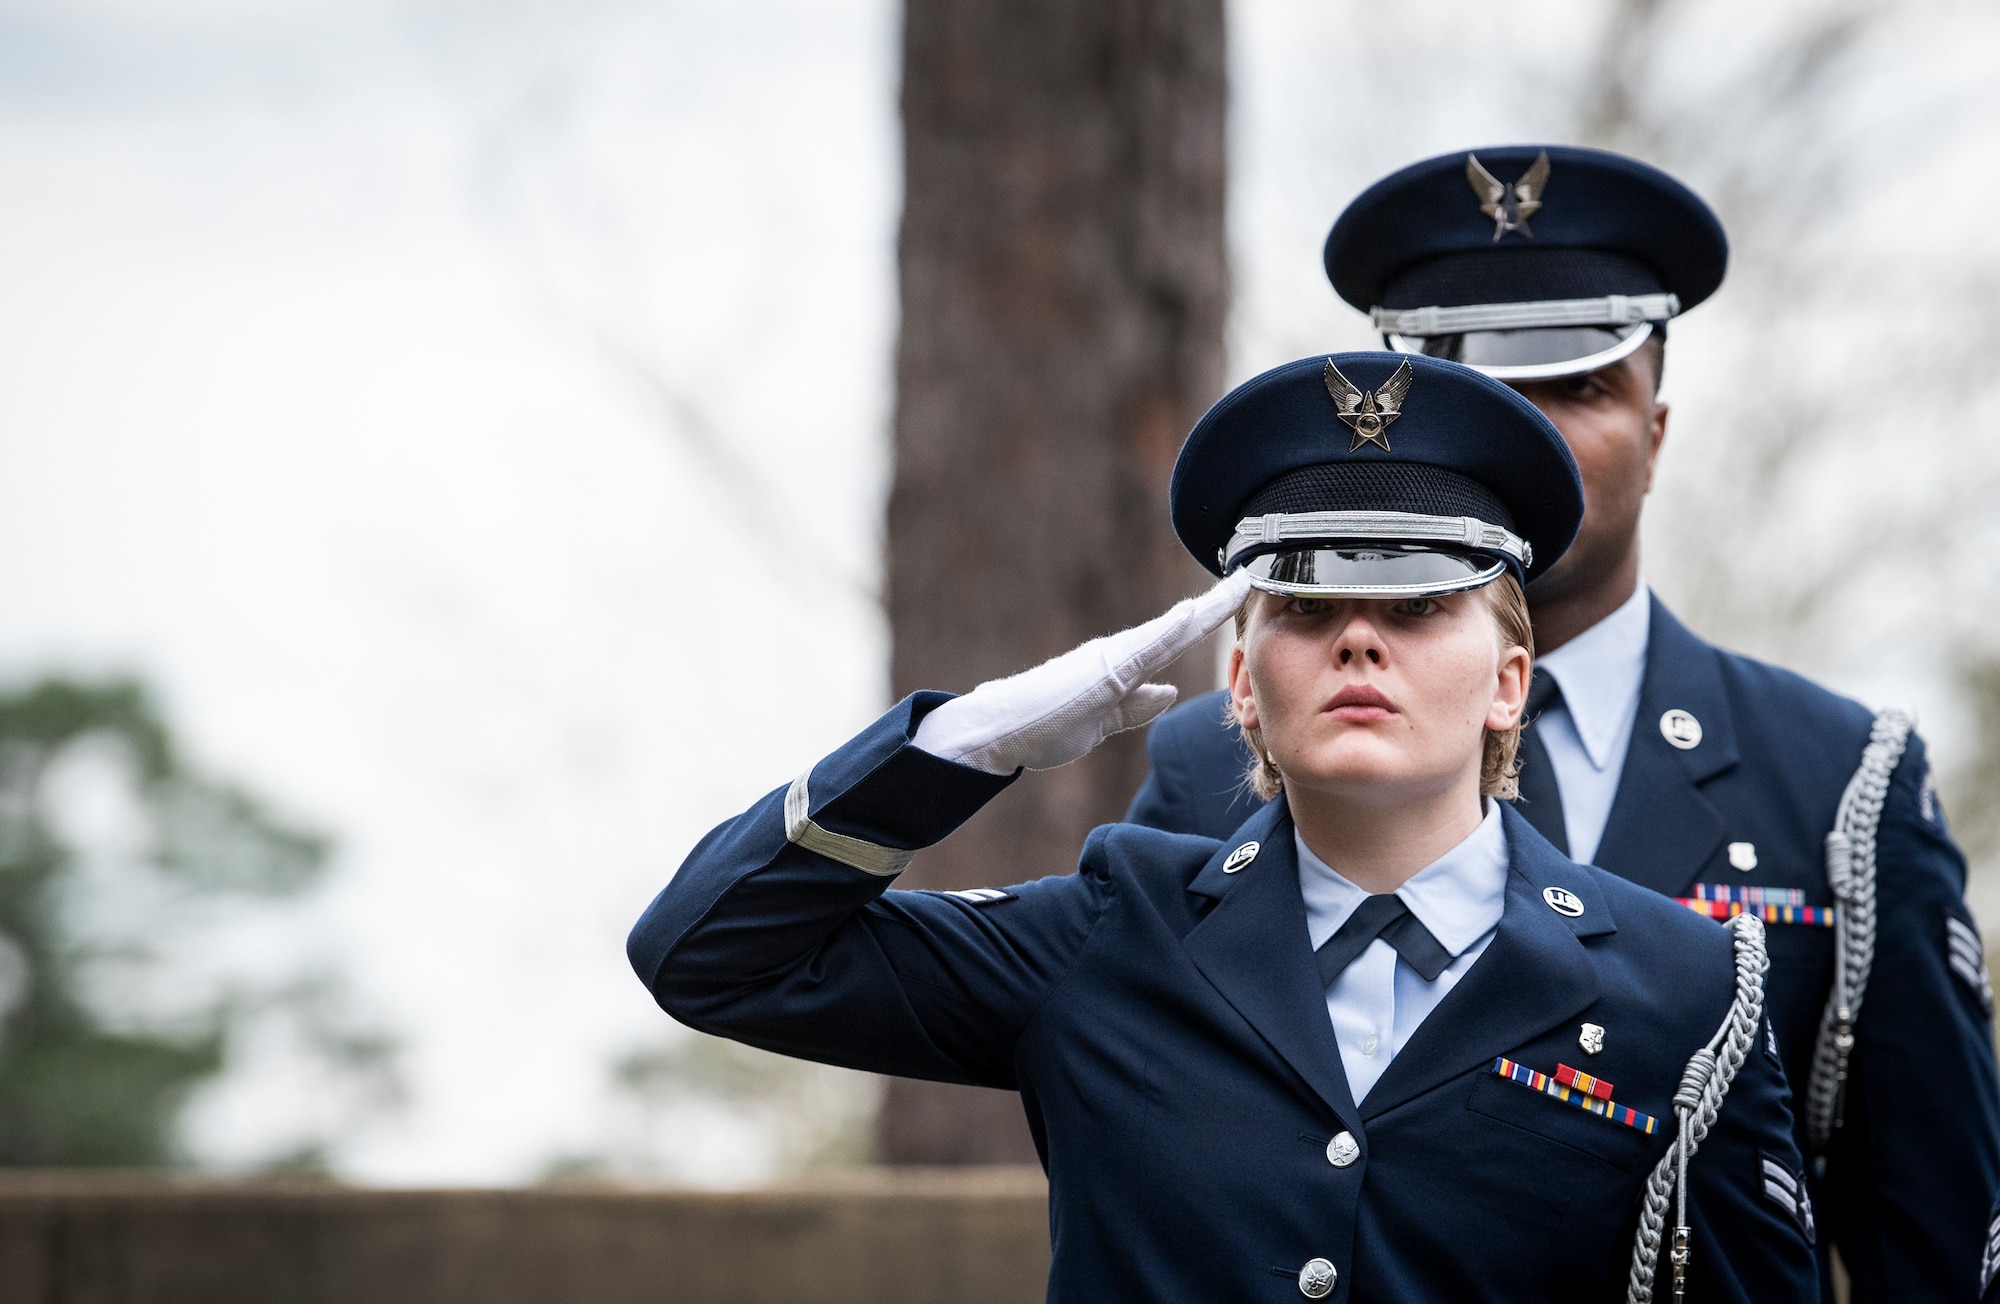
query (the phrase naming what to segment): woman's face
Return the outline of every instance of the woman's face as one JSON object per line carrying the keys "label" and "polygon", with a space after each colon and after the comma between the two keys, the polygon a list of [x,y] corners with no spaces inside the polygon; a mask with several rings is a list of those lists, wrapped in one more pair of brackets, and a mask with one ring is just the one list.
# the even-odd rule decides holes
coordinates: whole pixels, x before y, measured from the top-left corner
{"label": "woman's face", "polygon": [[1290,598],[1253,591],[1244,636],[1230,658],[1230,688],[1240,720],[1259,730],[1289,789],[1312,789],[1344,800],[1386,805],[1435,795],[1469,779],[1476,793],[1486,729],[1511,729],[1524,705],[1530,670],[1529,654],[1519,646],[1503,647],[1488,601],[1479,592],[1401,600]]}

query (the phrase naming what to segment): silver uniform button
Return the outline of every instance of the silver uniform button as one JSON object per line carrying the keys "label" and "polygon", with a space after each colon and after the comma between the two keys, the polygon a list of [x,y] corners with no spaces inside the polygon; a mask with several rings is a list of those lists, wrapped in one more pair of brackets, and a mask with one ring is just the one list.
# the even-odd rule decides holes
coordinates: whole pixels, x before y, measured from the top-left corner
{"label": "silver uniform button", "polygon": [[1337,1270],[1331,1262],[1323,1258],[1314,1258],[1304,1265],[1298,1274],[1298,1287],[1302,1295],[1309,1299],[1324,1299],[1333,1292],[1338,1278]]}
{"label": "silver uniform button", "polygon": [[1351,1133],[1347,1131],[1340,1131],[1329,1143],[1326,1149],[1326,1155],[1329,1162],[1337,1168],[1345,1168],[1351,1166],[1360,1156],[1360,1147]]}

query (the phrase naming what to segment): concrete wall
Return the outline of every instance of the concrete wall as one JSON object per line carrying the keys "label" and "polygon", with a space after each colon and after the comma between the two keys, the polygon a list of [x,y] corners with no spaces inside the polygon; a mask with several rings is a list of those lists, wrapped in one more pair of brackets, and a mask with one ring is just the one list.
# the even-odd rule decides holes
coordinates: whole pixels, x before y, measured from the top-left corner
{"label": "concrete wall", "polygon": [[726,1194],[593,1188],[475,1191],[380,1191],[286,1183],[176,1183],[143,1176],[0,1172],[0,1301],[46,1304],[548,1304],[558,1301],[762,1304],[898,1304],[902,1301],[1023,1304],[1042,1299],[1049,1256],[1045,1186],[1038,1170],[886,1170],[814,1185]]}

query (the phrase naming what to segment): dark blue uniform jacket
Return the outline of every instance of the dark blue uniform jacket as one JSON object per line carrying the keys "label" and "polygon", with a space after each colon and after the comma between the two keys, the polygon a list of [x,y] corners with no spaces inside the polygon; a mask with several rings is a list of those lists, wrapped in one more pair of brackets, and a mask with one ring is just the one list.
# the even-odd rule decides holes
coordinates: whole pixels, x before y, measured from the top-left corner
{"label": "dark blue uniform jacket", "polygon": [[[1719,1027],[1734,991],[1731,941],[1720,925],[1560,854],[1510,810],[1505,824],[1513,861],[1503,919],[1489,948],[1427,1019],[1359,1106],[1351,1099],[1310,946],[1288,811],[1281,801],[1258,813],[1230,843],[1116,824],[1091,834],[1078,873],[1025,883],[987,905],[942,892],[887,891],[888,881],[787,842],[782,789],[705,837],[631,933],[628,956],[663,1008],[690,1026],[782,1053],[876,1072],[1019,1090],[1050,1180],[1054,1301],[1295,1301],[1300,1267],[1319,1256],[1339,1269],[1333,1301],[1622,1301],[1643,1183],[1675,1133],[1670,1099],[1688,1058]],[[1770,1168],[1799,1172],[1782,1072],[1759,1038],[1692,1168],[1693,1300],[1773,1303],[1817,1296],[1806,1226],[1762,1195]],[[940,840],[1008,782],[908,747],[918,719],[944,695],[918,694],[812,770],[810,815],[832,833],[908,849]],[[1610,1081],[1615,1101],[1661,1120],[1650,1136],[1492,1072],[1500,1056],[1547,1075],[1567,1063]],[[1360,1142],[1361,1158],[1344,1169],[1328,1161],[1328,1141],[1343,1130]],[[1544,903],[1547,887],[1574,892],[1584,912],[1568,919]],[[1233,875],[1222,867],[1233,846],[1255,838],[1263,851]],[[1585,1020],[1606,1029],[1602,1053],[1585,1058],[1578,1045]]]}
{"label": "dark blue uniform jacket", "polygon": [[[1946,832],[1922,742],[1914,737],[1894,776],[1878,835],[1878,937],[1875,963],[1860,1015],[1844,1124],[1829,1150],[1824,1178],[1813,1182],[1824,1246],[1837,1242],[1857,1301],[1981,1299],[1983,1253],[1994,1233],[2000,1185],[2000,1103],[1988,1007],[1975,975],[1952,968],[1948,919],[1970,930],[1964,860]],[[1638,719],[1596,863],[1670,898],[1693,896],[1697,885],[1801,889],[1812,907],[1832,905],[1822,843],[1869,736],[1872,713],[1789,672],[1715,648],[1694,635],[1655,600]],[[1127,815],[1135,824],[1223,838],[1260,807],[1243,780],[1251,756],[1235,730],[1223,724],[1223,693],[1186,702],[1155,722],[1148,742],[1153,771]],[[1770,1010],[1791,1084],[1804,1093],[1834,965],[1834,932],[1828,927],[1775,923],[1770,926]],[[1668,744],[1657,722],[1673,708],[1691,713],[1703,728],[1699,745],[1685,751]],[[1756,864],[1749,872],[1732,868],[1726,848],[1733,841],[1753,844]]]}

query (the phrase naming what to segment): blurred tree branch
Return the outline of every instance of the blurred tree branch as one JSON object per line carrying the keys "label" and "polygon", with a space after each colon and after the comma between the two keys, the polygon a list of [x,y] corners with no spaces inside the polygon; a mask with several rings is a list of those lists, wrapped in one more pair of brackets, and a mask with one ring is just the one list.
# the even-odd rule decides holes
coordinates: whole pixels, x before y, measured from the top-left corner
{"label": "blurred tree branch", "polygon": [[[731,557],[747,558],[783,581],[809,580],[879,606],[881,591],[872,570],[845,561],[820,528],[812,494],[756,462],[751,436],[718,420],[710,396],[720,378],[686,375],[686,361],[665,345],[662,313],[687,323],[699,318],[704,306],[690,296],[662,299],[654,292],[658,268],[696,260],[700,252],[639,234],[660,226],[661,217],[609,165],[668,177],[661,159],[602,151],[590,133],[605,114],[604,70],[649,43],[636,37],[651,9],[614,0],[574,5],[525,0],[495,8],[449,0],[409,0],[447,89],[455,98],[467,132],[471,190],[500,222],[530,300],[546,319],[642,400],[654,425],[717,498],[717,516],[730,522]],[[676,178],[672,198],[677,204],[701,204],[703,188],[695,177]],[[651,74],[663,82],[677,74],[664,50]]]}
{"label": "blurred tree branch", "polygon": [[[242,1037],[273,1021],[291,1028],[294,1055],[322,1071],[325,1092],[359,1083],[365,1115],[397,1100],[393,1041],[352,1011],[338,980],[325,972],[285,984],[239,976],[214,989],[189,972],[168,972],[160,952],[182,915],[217,902],[297,897],[321,881],[328,847],[325,837],[284,823],[247,792],[200,775],[180,756],[159,714],[136,682],[49,680],[0,695],[0,1165],[158,1165],[182,1159],[178,1122],[193,1093],[222,1075]],[[146,997],[162,986],[188,988],[164,1005]],[[298,1143],[323,1158],[332,1134]]]}

